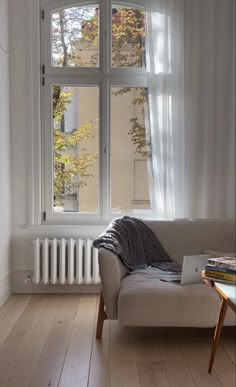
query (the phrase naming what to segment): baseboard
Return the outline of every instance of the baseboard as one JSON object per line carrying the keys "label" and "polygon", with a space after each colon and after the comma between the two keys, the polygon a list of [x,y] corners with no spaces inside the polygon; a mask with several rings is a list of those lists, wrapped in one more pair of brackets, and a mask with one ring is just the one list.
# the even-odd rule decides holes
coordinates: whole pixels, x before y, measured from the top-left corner
{"label": "baseboard", "polygon": [[10,271],[4,275],[0,280],[0,306],[4,304],[4,303],[9,297],[11,293],[10,288]]}
{"label": "baseboard", "polygon": [[70,285],[49,285],[39,284],[37,285],[32,282],[33,275],[33,271],[29,269],[23,270],[13,270],[11,273],[11,294],[26,293],[100,293],[101,285],[74,285],[76,284]]}

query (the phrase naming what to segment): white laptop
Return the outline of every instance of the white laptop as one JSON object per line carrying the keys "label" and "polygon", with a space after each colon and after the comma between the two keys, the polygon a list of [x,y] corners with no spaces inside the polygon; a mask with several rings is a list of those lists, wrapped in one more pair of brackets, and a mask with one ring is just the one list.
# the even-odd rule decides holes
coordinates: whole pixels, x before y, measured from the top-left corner
{"label": "white laptop", "polygon": [[178,277],[178,280],[176,274],[172,280],[171,278],[165,279],[163,277],[162,281],[170,282],[174,284],[181,285],[194,284],[198,283],[202,283],[201,275],[202,271],[203,270],[204,270],[207,263],[207,259],[211,256],[207,255],[192,255],[190,256],[184,256],[183,259],[182,272],[179,279]]}

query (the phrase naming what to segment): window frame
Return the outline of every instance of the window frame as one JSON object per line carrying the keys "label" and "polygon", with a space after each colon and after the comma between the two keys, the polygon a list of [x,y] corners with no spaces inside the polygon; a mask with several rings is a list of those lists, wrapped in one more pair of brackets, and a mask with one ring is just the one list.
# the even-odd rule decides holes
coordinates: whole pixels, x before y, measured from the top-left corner
{"label": "window frame", "polygon": [[[146,68],[126,68],[112,67],[111,64],[112,57],[111,52],[112,47],[111,42],[111,26],[112,4],[110,0],[97,1],[47,0],[41,0],[41,9],[44,13],[44,17],[41,21],[41,51],[40,55],[42,72],[41,77],[41,105],[41,125],[42,129],[41,140],[42,155],[41,164],[41,193],[42,197],[41,206],[42,218],[41,222],[45,224],[84,223],[101,223],[106,222],[119,215],[116,213],[112,213],[111,203],[110,154],[110,133],[109,129],[111,120],[110,113],[110,95],[112,87],[120,87],[124,86],[139,87],[147,87],[147,77]],[[51,86],[57,84],[89,86],[99,86],[99,125],[100,129],[99,138],[99,213],[93,213],[66,212],[60,213],[53,212],[53,202],[52,198],[53,186],[53,172],[51,169],[53,165],[52,161],[52,131],[47,131],[46,128],[51,126],[51,113],[48,108],[51,104]],[[50,16],[52,11],[63,8],[79,5],[92,5],[99,3],[100,11],[104,16],[100,18],[99,32],[100,36],[99,41],[99,67],[91,68],[71,68],[55,67],[51,66],[51,42],[48,36],[51,36]],[[131,1],[128,2],[121,0],[116,3],[145,9],[145,0]],[[151,209],[145,213],[142,213],[142,217],[151,217]],[[135,213],[130,214],[124,213],[127,215],[134,215]]]}

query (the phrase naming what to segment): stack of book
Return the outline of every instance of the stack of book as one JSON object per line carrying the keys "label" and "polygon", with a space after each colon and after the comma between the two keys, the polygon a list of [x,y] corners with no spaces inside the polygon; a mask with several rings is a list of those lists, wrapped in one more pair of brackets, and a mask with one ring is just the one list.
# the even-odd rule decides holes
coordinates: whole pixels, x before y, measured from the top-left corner
{"label": "stack of book", "polygon": [[210,279],[214,279],[212,280],[232,284],[236,284],[236,258],[230,257],[221,257],[217,258],[208,258],[206,267],[205,268],[205,276]]}

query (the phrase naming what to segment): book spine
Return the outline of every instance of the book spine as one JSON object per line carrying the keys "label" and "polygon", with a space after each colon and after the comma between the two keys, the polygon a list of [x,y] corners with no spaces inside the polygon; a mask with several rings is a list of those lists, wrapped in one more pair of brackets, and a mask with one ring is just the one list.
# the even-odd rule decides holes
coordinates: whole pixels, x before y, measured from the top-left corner
{"label": "book spine", "polygon": [[218,265],[207,264],[206,266],[206,270],[221,272],[226,273],[232,274],[236,274],[236,270],[231,269],[227,267],[217,266]]}
{"label": "book spine", "polygon": [[205,275],[209,277],[222,279],[227,281],[236,282],[236,274],[232,274],[219,272],[215,271],[205,270]]}

